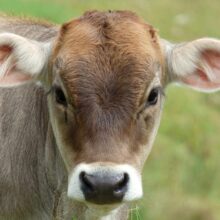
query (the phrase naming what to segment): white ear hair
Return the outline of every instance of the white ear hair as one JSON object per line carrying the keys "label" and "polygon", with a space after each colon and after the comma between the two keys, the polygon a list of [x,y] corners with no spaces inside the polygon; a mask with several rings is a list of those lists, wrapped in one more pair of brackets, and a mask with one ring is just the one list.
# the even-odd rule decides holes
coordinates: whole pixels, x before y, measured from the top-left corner
{"label": "white ear hair", "polygon": [[15,34],[9,33],[4,33],[0,34],[0,48],[5,46],[10,47],[11,51],[7,57],[1,62],[0,67],[0,78],[3,78],[12,68],[16,68],[16,70],[28,75],[32,78],[33,78],[37,77],[39,73],[40,74],[44,67],[48,59],[50,52],[51,44],[50,42],[44,43],[46,42],[39,42],[25,38]]}
{"label": "white ear hair", "polygon": [[[168,75],[169,81],[180,82],[188,85],[198,90],[207,91],[214,91],[220,89],[220,53],[220,41],[216,39],[208,38],[202,38],[200,39],[185,43],[175,44],[169,43],[168,41],[164,40],[161,41],[164,48],[166,58]],[[213,62],[210,60],[214,60]]]}

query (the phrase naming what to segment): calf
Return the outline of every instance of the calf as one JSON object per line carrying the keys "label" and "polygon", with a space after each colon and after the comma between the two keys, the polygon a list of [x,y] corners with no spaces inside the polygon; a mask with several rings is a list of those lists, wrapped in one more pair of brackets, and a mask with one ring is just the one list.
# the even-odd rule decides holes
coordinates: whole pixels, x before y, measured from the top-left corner
{"label": "calf", "polygon": [[22,20],[5,17],[0,18],[0,160],[0,219],[23,220],[71,219],[71,215],[81,219],[90,219],[113,220],[127,219],[128,213],[127,204],[142,197],[141,171],[151,149],[159,124],[164,98],[164,89],[170,82],[178,82],[202,91],[214,91],[220,89],[220,41],[208,38],[196,40],[188,43],[172,44],[158,37],[154,29],[132,13],[125,11],[103,12],[86,12],[82,17],[59,26],[35,21]]}

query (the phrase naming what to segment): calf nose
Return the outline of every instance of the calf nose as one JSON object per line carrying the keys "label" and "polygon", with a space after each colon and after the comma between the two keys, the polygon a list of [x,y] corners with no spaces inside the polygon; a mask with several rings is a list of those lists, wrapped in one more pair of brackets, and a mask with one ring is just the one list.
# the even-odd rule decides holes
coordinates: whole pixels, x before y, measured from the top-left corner
{"label": "calf nose", "polygon": [[118,174],[112,175],[114,174],[107,174],[95,173],[89,174],[85,172],[81,172],[80,174],[81,188],[87,201],[97,204],[110,204],[120,202],[123,198],[127,190],[128,183],[129,179],[129,177],[127,173]]}

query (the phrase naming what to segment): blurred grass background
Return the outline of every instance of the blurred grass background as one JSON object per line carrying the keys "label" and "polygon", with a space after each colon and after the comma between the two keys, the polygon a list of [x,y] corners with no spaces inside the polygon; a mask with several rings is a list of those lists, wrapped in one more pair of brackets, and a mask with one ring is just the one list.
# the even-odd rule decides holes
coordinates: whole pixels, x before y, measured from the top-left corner
{"label": "blurred grass background", "polygon": [[[145,194],[143,199],[134,208],[131,215],[131,220],[220,220],[220,94],[201,94],[185,88],[172,86],[167,89],[167,94],[163,117],[157,138],[152,151],[145,167],[143,177]],[[220,30],[218,26],[220,14],[220,1],[218,0],[147,0],[113,0],[109,1],[105,0],[0,0],[0,11],[16,15],[28,15],[43,18],[55,22],[61,23],[81,15],[84,11],[94,9],[104,10],[111,9],[126,9],[134,11],[159,30],[161,36],[172,41],[184,41],[206,36],[220,38]]]}

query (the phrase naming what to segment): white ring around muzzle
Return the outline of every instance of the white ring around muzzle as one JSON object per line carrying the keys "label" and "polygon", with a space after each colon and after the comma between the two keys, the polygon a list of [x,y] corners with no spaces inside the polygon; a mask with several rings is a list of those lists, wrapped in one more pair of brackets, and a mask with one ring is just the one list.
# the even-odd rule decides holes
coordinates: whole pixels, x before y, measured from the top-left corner
{"label": "white ring around muzzle", "polygon": [[139,199],[141,198],[143,194],[142,187],[142,182],[140,173],[134,168],[130,165],[126,164],[118,165],[99,163],[94,163],[88,164],[82,163],[78,165],[77,165],[70,176],[69,175],[68,187],[68,191],[67,193],[68,197],[78,201],[84,202],[85,198],[83,193],[81,189],[80,180],[79,175],[80,177],[80,173],[85,172],[92,175],[94,173],[103,173],[106,175],[110,174],[114,174],[116,175],[122,173],[127,173],[129,177],[128,187],[123,199],[122,202],[127,202]]}

